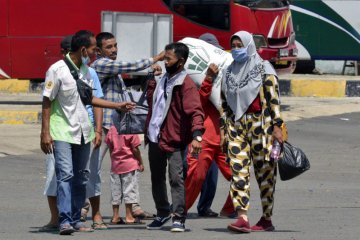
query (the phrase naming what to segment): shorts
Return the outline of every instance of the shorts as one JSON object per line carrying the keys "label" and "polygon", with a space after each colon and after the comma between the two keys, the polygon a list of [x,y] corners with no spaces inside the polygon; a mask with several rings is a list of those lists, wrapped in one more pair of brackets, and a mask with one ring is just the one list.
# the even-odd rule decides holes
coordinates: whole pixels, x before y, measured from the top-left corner
{"label": "shorts", "polygon": [[138,170],[135,170],[130,172],[122,174],[117,174],[111,173],[110,176],[111,199],[111,204],[114,205],[119,205],[124,201],[125,205],[126,204],[138,203],[140,201],[139,197],[138,176]]}

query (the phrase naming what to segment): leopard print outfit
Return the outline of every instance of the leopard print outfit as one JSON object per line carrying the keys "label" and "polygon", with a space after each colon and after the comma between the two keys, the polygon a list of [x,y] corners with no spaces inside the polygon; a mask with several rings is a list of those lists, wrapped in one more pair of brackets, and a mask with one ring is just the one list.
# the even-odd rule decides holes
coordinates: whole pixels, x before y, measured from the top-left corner
{"label": "leopard print outfit", "polygon": [[253,162],[255,176],[259,187],[263,213],[263,217],[271,217],[274,203],[274,197],[277,169],[277,165],[270,161],[270,155],[272,147],[271,142],[272,138],[273,124],[280,126],[283,122],[280,115],[280,110],[277,78],[272,75],[267,75],[260,90],[260,95],[262,111],[258,113],[245,113],[235,124],[234,119],[234,115],[225,104],[223,105],[224,111],[222,118],[221,128],[225,129],[225,137],[228,145],[227,156],[232,172],[232,178],[230,188],[230,192],[235,209],[248,210],[250,197],[250,176],[251,162]]}

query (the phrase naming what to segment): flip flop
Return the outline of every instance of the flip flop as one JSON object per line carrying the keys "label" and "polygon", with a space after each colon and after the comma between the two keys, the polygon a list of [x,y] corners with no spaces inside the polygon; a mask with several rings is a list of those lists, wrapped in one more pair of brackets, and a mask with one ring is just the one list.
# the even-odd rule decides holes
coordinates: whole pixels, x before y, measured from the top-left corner
{"label": "flip flop", "polygon": [[100,222],[93,222],[92,227],[94,230],[107,230],[108,228],[106,224],[102,221]]}
{"label": "flip flop", "polygon": [[140,220],[142,219],[138,218],[135,218],[133,222],[125,222],[126,225],[142,225],[147,223],[144,222]]}
{"label": "flip flop", "polygon": [[126,224],[124,220],[121,218],[119,218],[119,220],[115,222],[114,222],[111,220],[109,224],[110,225],[121,225]]}
{"label": "flip flop", "polygon": [[63,224],[60,228],[59,230],[59,234],[62,235],[70,235],[75,232],[75,229],[69,224]]}
{"label": "flip flop", "polygon": [[80,222],[79,222],[75,225],[74,230],[75,228],[76,232],[93,232],[94,230],[93,228],[87,227],[84,223]]}
{"label": "flip flop", "polygon": [[141,213],[137,214],[133,214],[133,217],[136,218],[146,219],[150,220],[155,218],[156,216],[156,214],[153,214],[146,211],[142,211]]}

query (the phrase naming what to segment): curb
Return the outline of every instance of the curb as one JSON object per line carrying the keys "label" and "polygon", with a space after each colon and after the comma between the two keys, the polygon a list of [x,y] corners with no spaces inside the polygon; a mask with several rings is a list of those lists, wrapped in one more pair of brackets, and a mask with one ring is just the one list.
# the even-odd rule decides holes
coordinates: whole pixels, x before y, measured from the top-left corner
{"label": "curb", "polygon": [[0,124],[10,124],[14,125],[21,124],[27,124],[40,123],[41,119],[41,112],[37,111],[13,110],[0,110]]}
{"label": "curb", "polygon": [[[340,98],[345,97],[360,97],[360,79],[348,80],[340,79],[322,80],[318,78],[309,78],[307,79],[298,77],[300,78],[279,79],[280,93],[283,96],[298,97],[336,97]],[[0,109],[0,124],[26,124],[41,123],[41,110],[27,108],[15,110],[13,108],[8,110]],[[7,93],[15,94],[32,93],[36,92],[40,93],[42,88],[42,83],[28,80],[8,79],[6,80],[0,80],[0,92]],[[29,101],[29,99],[24,99],[22,96],[12,101],[11,100],[3,102],[3,104],[8,104],[11,106],[42,105],[37,101]]]}
{"label": "curb", "polygon": [[[360,80],[321,80],[317,78],[301,79],[303,78],[294,78],[290,79],[279,79],[280,92],[283,96],[306,97],[360,97]],[[8,79],[6,80],[0,80],[0,92],[9,93],[18,93],[41,92],[42,87],[43,83],[29,80]]]}
{"label": "curb", "polygon": [[285,79],[279,79],[280,94],[284,96],[303,97],[360,97],[360,80],[327,80],[305,79],[293,79],[289,80]]}
{"label": "curb", "polygon": [[0,92],[13,93],[25,93],[29,92],[30,88],[30,80],[25,80],[11,79],[8,79],[4,80],[0,80]]}

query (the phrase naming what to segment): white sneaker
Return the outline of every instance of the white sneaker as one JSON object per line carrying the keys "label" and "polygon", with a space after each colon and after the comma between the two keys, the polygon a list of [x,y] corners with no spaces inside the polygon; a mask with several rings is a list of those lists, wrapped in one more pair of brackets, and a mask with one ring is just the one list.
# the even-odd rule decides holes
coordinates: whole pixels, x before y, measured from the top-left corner
{"label": "white sneaker", "polygon": [[183,232],[185,231],[185,227],[184,223],[183,223],[179,221],[174,221],[171,227],[171,232]]}

